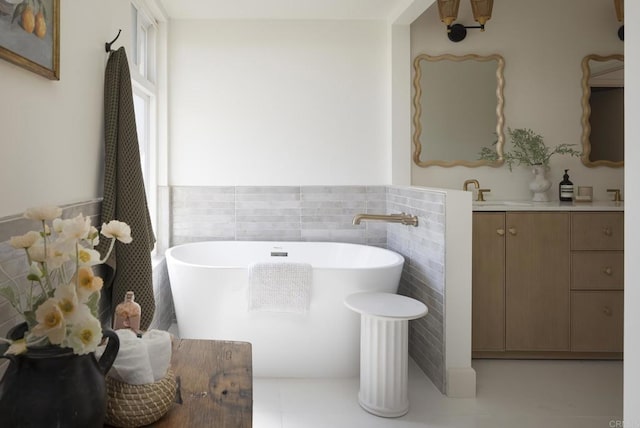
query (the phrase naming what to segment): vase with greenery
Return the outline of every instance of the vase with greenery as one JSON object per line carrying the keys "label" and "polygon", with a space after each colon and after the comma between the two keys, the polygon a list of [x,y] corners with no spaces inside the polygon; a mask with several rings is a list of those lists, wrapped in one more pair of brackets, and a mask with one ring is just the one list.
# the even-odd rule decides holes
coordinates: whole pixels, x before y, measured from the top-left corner
{"label": "vase with greenery", "polygon": [[[573,148],[574,144],[559,144],[552,149],[545,144],[543,137],[530,129],[524,128],[512,129],[508,127],[508,133],[510,137],[513,147],[512,151],[506,151],[503,156],[511,172],[514,164],[527,166],[531,167],[534,177],[529,186],[533,194],[533,202],[547,202],[549,199],[546,191],[551,187],[551,183],[546,177],[546,173],[549,167],[550,158],[555,154],[561,154],[573,156],[580,156],[581,152]],[[482,147],[480,154],[480,159],[494,161],[498,159],[498,155],[495,149],[487,147]]]}
{"label": "vase with greenery", "polygon": [[[514,148],[510,151],[506,151],[503,156],[511,172],[514,164],[518,165],[531,166],[541,165],[547,169],[549,165],[550,158],[555,154],[561,154],[575,156],[580,156],[581,152],[573,148],[574,144],[559,144],[552,149],[545,144],[542,136],[527,128],[520,128],[514,129],[508,128],[508,134]],[[494,161],[498,159],[498,155],[494,148],[482,147],[480,154],[480,159]]]}

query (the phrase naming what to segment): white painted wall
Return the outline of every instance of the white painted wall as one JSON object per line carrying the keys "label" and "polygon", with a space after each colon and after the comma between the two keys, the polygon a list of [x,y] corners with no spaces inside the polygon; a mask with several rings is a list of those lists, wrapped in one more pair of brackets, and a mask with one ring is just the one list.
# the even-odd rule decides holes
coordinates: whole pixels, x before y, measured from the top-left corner
{"label": "white painted wall", "polygon": [[411,100],[411,38],[410,25],[436,0],[403,0],[396,11],[389,17],[388,24],[389,44],[390,96],[388,113],[391,121],[391,128],[389,132],[389,139],[391,146],[392,185],[409,185],[411,181]]}
{"label": "white painted wall", "polygon": [[[640,312],[635,310],[640,300],[640,266],[637,262],[640,258],[640,227],[635,217],[640,211],[640,191],[638,185],[628,186],[625,202],[625,286],[624,389],[624,415],[625,427],[640,427],[640,355]],[[637,119],[640,115],[640,54],[640,28],[635,25],[625,25],[625,32],[625,142],[625,163],[632,166],[625,169],[625,182],[636,184],[640,182],[640,137],[640,125]],[[625,22],[634,23],[640,20],[640,2],[627,2],[625,9]]]}
{"label": "white painted wall", "polygon": [[18,214],[30,206],[46,204],[60,204],[92,199],[102,195],[103,99],[104,72],[107,56],[104,49],[104,43],[114,38],[120,27],[123,31],[115,47],[128,46],[130,17],[129,1],[123,0],[111,1],[93,0],[63,0],[61,6],[61,26],[60,81],[52,81],[0,59],[0,217]]}
{"label": "white painted wall", "polygon": [[[438,54],[449,53],[459,55],[470,53],[486,55],[493,53],[501,54],[505,59],[505,113],[506,125],[515,128],[530,128],[542,135],[549,146],[565,143],[581,144],[581,96],[581,59],[591,53],[606,54],[623,53],[624,45],[617,37],[618,26],[612,2],[599,0],[540,1],[511,0],[494,4],[493,18],[488,22],[484,34],[478,30],[469,30],[466,39],[458,43],[450,42],[446,36],[445,27],[440,21],[435,3],[411,25],[412,58],[419,53]],[[488,199],[530,199],[528,184],[532,177],[528,168],[516,167],[511,173],[506,166],[501,168],[432,167],[422,168],[412,165],[412,184],[459,189],[466,178],[479,179],[481,187],[491,189]],[[608,199],[607,188],[624,188],[624,169],[598,168],[587,168],[576,158],[557,156],[552,158],[549,177],[553,184],[550,195],[554,201],[557,197],[557,185],[562,179],[563,169],[568,167],[571,179],[575,185],[593,185],[595,199]],[[474,24],[468,2],[461,2],[459,22],[469,25]],[[423,150],[428,155],[428,147]]]}
{"label": "white painted wall", "polygon": [[446,190],[445,220],[446,224],[445,247],[445,321],[445,356],[446,378],[446,392],[448,397],[467,398],[476,397],[476,371],[471,367],[472,317],[472,247],[471,243],[472,231],[472,210],[471,193],[458,190]]}
{"label": "white painted wall", "polygon": [[409,82],[411,78],[410,63],[410,26],[406,24],[393,24],[388,29],[390,40],[389,48],[390,78],[391,85],[388,115],[391,121],[389,132],[389,140],[391,147],[391,166],[392,170],[391,183],[395,185],[411,185],[411,168],[410,164],[411,154],[411,147],[409,143],[411,136],[411,113],[409,101],[411,95]]}
{"label": "white painted wall", "polygon": [[169,115],[170,119],[169,148],[169,182],[173,185],[244,185],[387,184],[391,182],[388,106],[387,27],[382,21],[245,21],[179,20],[171,22],[169,38]]}

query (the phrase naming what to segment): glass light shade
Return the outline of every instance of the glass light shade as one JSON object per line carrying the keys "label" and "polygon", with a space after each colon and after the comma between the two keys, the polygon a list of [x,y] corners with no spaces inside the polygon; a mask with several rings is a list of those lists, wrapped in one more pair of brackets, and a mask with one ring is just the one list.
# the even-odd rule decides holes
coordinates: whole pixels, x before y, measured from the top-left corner
{"label": "glass light shade", "polygon": [[445,23],[449,27],[457,18],[459,6],[459,0],[438,0],[437,3],[441,21]]}
{"label": "glass light shade", "polygon": [[624,21],[624,0],[614,0],[615,11],[616,13],[617,19],[620,23]]}
{"label": "glass light shade", "polygon": [[493,0],[471,0],[472,11],[474,18],[480,25],[484,26],[487,21],[491,18],[493,4]]}

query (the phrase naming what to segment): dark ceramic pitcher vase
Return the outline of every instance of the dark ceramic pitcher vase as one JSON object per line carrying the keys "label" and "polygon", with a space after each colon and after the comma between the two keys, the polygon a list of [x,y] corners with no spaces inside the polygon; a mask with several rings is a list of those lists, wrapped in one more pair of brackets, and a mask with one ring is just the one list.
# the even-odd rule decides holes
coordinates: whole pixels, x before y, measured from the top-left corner
{"label": "dark ceramic pitcher vase", "polygon": [[[106,396],[105,375],[112,365],[119,351],[119,342],[117,334],[110,330],[104,330],[103,335],[109,339],[106,349],[98,361],[93,353],[78,356],[71,349],[52,346],[37,348],[29,348],[24,354],[1,356],[10,360],[9,366],[0,384],[0,426],[32,428],[54,427],[67,428],[97,428],[103,426],[106,409]],[[10,331],[9,338],[14,339],[21,338],[26,330],[26,324],[20,324]]]}

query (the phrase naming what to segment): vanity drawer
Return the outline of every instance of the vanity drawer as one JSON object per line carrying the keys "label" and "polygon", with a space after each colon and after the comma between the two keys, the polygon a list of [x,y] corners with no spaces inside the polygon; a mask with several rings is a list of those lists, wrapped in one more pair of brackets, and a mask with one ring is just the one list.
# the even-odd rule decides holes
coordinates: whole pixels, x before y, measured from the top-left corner
{"label": "vanity drawer", "polygon": [[572,273],[571,280],[571,289],[602,290],[622,290],[624,285],[624,253],[621,251],[582,251],[580,252],[573,252],[571,256]]}
{"label": "vanity drawer", "polygon": [[571,350],[575,352],[623,352],[623,291],[571,291]]}
{"label": "vanity drawer", "polygon": [[620,212],[615,212],[579,213],[573,212],[571,218],[571,241],[573,250],[623,250],[624,244],[624,215]]}

